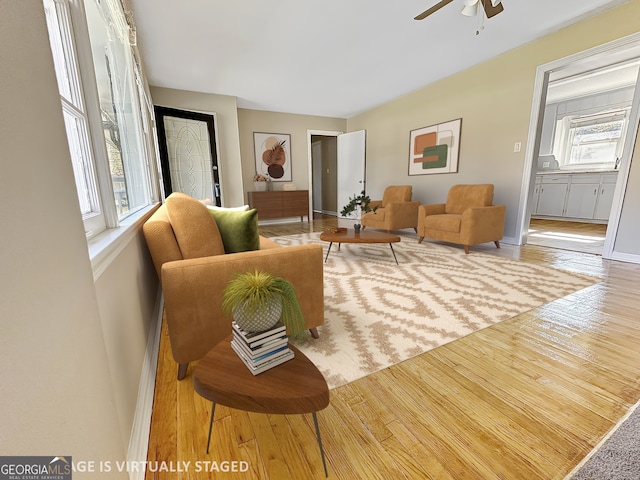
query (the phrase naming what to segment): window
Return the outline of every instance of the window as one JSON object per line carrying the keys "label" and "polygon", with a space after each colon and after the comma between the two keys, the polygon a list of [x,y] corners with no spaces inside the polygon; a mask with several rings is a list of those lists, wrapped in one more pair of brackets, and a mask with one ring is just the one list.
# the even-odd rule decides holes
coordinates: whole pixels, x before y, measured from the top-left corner
{"label": "window", "polygon": [[[56,2],[52,0],[44,0],[46,18],[60,94],[65,125],[81,212],[85,220],[98,216],[101,212],[98,199],[94,163],[88,127],[88,118],[79,77],[77,55],[71,31],[69,27],[71,19],[68,4]],[[101,219],[97,222],[98,228],[105,222]],[[91,225],[96,225],[95,220]]]}
{"label": "window", "polygon": [[615,166],[622,153],[629,109],[588,115],[567,116],[558,121],[556,133],[556,142],[554,146],[554,153],[559,160],[562,167],[583,167],[587,166],[608,167]]}
{"label": "window", "polygon": [[107,228],[116,227],[120,221],[150,203],[152,195],[152,171],[148,158],[151,130],[148,126],[149,111],[144,95],[141,78],[129,40],[130,28],[119,0],[43,0],[44,4],[72,160],[79,201],[88,236],[94,235]]}

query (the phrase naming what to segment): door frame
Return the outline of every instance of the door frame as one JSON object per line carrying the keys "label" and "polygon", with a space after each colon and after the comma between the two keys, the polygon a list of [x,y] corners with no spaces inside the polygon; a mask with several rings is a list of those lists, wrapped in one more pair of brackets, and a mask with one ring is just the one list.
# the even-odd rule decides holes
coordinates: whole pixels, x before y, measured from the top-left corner
{"label": "door frame", "polygon": [[[540,147],[540,137],[549,80],[550,75],[568,67],[575,62],[627,48],[640,46],[640,33],[636,33],[596,47],[538,66],[536,72],[528,136],[527,140],[519,206],[516,225],[515,240],[518,245],[526,244],[527,230],[531,215],[531,204],[535,187],[536,161]],[[640,76],[639,74],[630,114],[630,124],[625,141],[624,152],[622,156],[609,219],[603,252],[603,258],[612,258],[628,178],[633,151],[633,147],[638,131],[640,120]]]}
{"label": "door frame", "polygon": [[[218,207],[223,205],[224,192],[222,186],[220,166],[219,142],[217,136],[218,129],[217,120],[217,115],[213,112],[209,112],[193,110],[186,110],[162,105],[154,104],[154,115],[158,140],[158,147],[161,182],[164,197],[168,196],[168,192],[172,192],[170,175],[164,175],[169,172],[168,155],[166,137],[162,117],[166,115],[186,118],[192,120],[204,121],[207,124],[209,136],[210,151],[212,162],[212,177],[214,196],[212,200]],[[219,198],[215,196],[216,184],[220,192]]]}
{"label": "door frame", "polygon": [[312,136],[316,135],[320,136],[337,137],[345,132],[339,131],[334,131],[316,130],[308,129],[307,132],[308,156],[308,173],[309,195],[309,221],[313,221],[313,173],[312,150]]}

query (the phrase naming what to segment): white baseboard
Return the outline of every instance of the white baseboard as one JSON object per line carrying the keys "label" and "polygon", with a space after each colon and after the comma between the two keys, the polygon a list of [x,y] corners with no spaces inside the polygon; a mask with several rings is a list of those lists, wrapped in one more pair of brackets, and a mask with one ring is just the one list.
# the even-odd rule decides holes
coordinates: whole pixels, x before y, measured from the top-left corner
{"label": "white baseboard", "polygon": [[[136,407],[127,456],[127,461],[139,465],[143,465],[147,458],[152,413],[160,338],[164,300],[159,286],[155,309],[150,326],[141,375]],[[145,468],[140,471],[129,471],[129,480],[144,480],[145,474]]]}
{"label": "white baseboard", "polygon": [[632,263],[640,264],[640,255],[635,254],[631,254],[616,252],[614,251],[612,254],[610,259],[613,260],[625,262]]}

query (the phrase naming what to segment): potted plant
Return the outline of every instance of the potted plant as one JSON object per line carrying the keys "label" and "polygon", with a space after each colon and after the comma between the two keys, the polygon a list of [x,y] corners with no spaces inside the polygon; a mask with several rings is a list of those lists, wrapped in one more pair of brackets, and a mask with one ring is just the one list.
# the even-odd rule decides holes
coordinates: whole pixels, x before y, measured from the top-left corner
{"label": "potted plant", "polygon": [[265,176],[261,174],[256,174],[253,179],[254,181],[254,187],[255,191],[266,191],[268,186],[268,178]]}
{"label": "potted plant", "polygon": [[349,202],[345,205],[341,211],[341,216],[346,217],[351,216],[351,214],[355,212],[356,222],[354,225],[354,229],[358,234],[361,228],[360,221],[362,212],[367,213],[377,210],[378,206],[371,208],[370,205],[371,200],[369,196],[365,194],[365,189],[360,194],[349,197]]}
{"label": "potted plant", "polygon": [[231,314],[238,325],[244,330],[253,332],[267,330],[280,321],[285,325],[290,336],[294,336],[302,332],[307,328],[294,287],[288,280],[262,271],[256,270],[238,274],[228,283],[223,293],[222,309],[226,314]]}

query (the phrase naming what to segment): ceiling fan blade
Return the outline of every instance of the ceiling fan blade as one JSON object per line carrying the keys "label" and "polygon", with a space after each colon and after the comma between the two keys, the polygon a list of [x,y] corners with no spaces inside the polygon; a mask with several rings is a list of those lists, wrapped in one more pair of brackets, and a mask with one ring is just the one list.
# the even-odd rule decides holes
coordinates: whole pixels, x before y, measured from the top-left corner
{"label": "ceiling fan blade", "polygon": [[[432,7],[425,11],[420,14],[413,19],[417,20],[421,20],[427,17],[453,1],[454,0],[441,0],[441,1]],[[488,0],[489,2],[490,4],[490,0]]]}
{"label": "ceiling fan blade", "polygon": [[487,18],[491,18],[496,15],[500,13],[504,10],[502,3],[498,3],[494,6],[491,0],[481,0],[481,2],[485,11]]}

